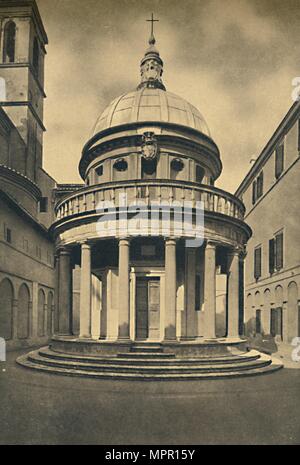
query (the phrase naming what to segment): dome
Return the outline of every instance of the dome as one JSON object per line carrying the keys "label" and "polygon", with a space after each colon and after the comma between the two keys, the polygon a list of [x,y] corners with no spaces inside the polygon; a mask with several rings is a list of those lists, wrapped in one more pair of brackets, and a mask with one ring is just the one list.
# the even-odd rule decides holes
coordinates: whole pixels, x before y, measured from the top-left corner
{"label": "dome", "polygon": [[119,125],[140,122],[163,122],[177,124],[195,129],[208,136],[211,136],[207,125],[199,110],[182,98],[174,94],[159,88],[154,88],[144,87],[138,90],[121,95],[110,104],[99,117],[94,127],[93,134],[94,135],[106,129],[118,126]]}

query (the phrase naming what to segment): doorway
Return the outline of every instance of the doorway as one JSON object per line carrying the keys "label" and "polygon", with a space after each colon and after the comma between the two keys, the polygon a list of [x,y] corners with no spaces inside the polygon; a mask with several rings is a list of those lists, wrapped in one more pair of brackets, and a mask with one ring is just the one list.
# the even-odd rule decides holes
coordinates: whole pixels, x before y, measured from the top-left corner
{"label": "doorway", "polygon": [[138,277],[136,283],[136,339],[145,340],[145,339],[158,341],[160,337],[160,277]]}
{"label": "doorway", "polygon": [[280,308],[272,308],[271,311],[271,335],[274,337],[279,336],[282,340],[282,308],[278,307]]}
{"label": "doorway", "polygon": [[261,310],[256,310],[256,319],[255,323],[256,329],[256,334],[260,334],[262,333],[261,316]]}

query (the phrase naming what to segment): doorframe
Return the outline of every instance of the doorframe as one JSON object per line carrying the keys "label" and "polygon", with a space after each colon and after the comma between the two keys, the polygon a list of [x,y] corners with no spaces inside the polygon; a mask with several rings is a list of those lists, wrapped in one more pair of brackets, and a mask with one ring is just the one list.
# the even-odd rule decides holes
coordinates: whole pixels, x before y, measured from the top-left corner
{"label": "doorframe", "polygon": [[164,301],[165,303],[165,270],[163,266],[132,266],[130,270],[130,339],[134,341],[136,340],[136,278],[160,278],[160,334],[158,342],[163,340],[164,336],[164,330],[165,308]]}

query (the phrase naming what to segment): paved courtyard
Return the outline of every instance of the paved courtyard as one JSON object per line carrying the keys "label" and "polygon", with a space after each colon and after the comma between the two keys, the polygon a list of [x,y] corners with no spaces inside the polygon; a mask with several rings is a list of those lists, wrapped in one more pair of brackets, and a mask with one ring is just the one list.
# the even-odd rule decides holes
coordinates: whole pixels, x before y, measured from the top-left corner
{"label": "paved courtyard", "polygon": [[74,378],[41,373],[20,367],[15,364],[16,357],[23,352],[10,352],[7,363],[0,363],[0,416],[1,420],[0,444],[104,444],[108,445],[129,444],[166,444],[170,445],[183,444],[300,444],[300,369],[286,368],[272,374],[246,378],[219,380],[168,382],[136,382],[108,381]]}

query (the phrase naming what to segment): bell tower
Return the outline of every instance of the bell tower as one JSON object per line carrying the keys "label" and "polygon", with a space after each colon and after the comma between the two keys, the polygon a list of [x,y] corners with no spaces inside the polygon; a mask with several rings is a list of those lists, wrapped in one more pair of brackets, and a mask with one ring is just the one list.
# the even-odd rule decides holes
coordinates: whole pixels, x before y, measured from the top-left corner
{"label": "bell tower", "polygon": [[45,45],[49,43],[35,0],[0,0],[0,104],[17,129],[26,146],[26,154],[25,173],[31,180],[36,181],[38,170],[42,165],[42,145],[44,128],[43,121],[43,101],[46,96],[44,90],[44,60],[46,52]]}

